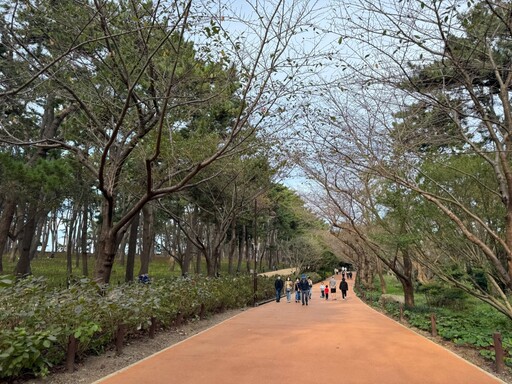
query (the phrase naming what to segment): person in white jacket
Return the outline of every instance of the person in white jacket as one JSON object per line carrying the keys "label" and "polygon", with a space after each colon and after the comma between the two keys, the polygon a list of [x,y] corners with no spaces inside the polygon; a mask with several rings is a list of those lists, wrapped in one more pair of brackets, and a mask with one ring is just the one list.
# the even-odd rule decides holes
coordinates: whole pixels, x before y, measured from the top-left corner
{"label": "person in white jacket", "polygon": [[337,284],[334,276],[333,275],[329,281],[329,283],[331,298],[332,300],[336,300],[336,288]]}
{"label": "person in white jacket", "polygon": [[325,288],[325,284],[323,281],[320,285],[321,296],[319,297],[324,298],[325,296],[324,292]]}

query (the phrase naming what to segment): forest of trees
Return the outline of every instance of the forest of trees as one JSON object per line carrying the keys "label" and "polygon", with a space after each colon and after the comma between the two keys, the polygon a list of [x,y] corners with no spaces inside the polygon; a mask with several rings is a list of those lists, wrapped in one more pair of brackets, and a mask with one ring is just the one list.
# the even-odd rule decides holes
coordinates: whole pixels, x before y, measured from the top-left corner
{"label": "forest of trees", "polygon": [[309,198],[330,221],[334,233],[361,270],[363,283],[373,284],[373,276],[391,270],[401,282],[407,305],[414,306],[415,285],[439,279],[488,303],[512,319],[511,293],[512,283],[512,182],[511,153],[512,114],[510,92],[512,88],[512,5],[503,1],[424,1],[375,3],[370,0],[340,6],[335,17],[347,55],[336,59],[341,75],[325,88],[320,103],[309,103],[305,111],[294,153],[304,170],[325,193]]}
{"label": "forest of trees", "polygon": [[[4,256],[16,260],[15,271],[4,271],[0,257],[0,271],[22,276],[31,274],[31,260],[46,253],[66,252],[68,275],[85,275],[108,284],[115,259],[126,262],[126,281],[132,281],[134,273],[148,273],[150,259],[157,253],[175,260],[184,274],[197,271],[212,276],[219,274],[221,257],[228,260],[230,274],[249,268],[249,259],[259,263],[260,268],[301,263],[300,259],[294,251],[298,237],[316,249],[315,240],[306,231],[320,228],[319,220],[308,212],[299,196],[279,183],[283,160],[273,148],[267,122],[280,99],[290,92],[284,73],[298,71],[303,64],[289,65],[295,60],[292,47],[311,14],[306,5],[291,9],[278,2],[270,15],[255,6],[253,16],[259,26],[227,13],[230,7],[215,9],[206,1],[202,4],[191,2],[35,0],[31,1],[1,1],[0,60],[0,165],[1,181],[0,248]],[[226,24],[255,29],[249,41],[244,34],[226,30]],[[140,271],[134,271],[134,257],[141,257]],[[206,271],[199,269],[205,261]]]}
{"label": "forest of trees", "polygon": [[[485,301],[512,319],[512,256],[512,110],[510,100],[512,85],[512,4],[502,1],[439,1],[337,2],[328,12],[313,1],[154,2],[137,0],[109,1],[29,0],[2,2],[0,25],[0,246],[5,257],[16,257],[15,275],[30,274],[30,261],[42,250],[66,251],[68,274],[80,263],[80,272],[108,284],[113,263],[122,258],[126,263],[126,280],[133,280],[133,257],[141,257],[141,273],[146,273],[155,252],[174,259],[184,273],[202,272],[214,277],[222,260],[228,260],[230,274],[251,268],[250,260],[267,269],[279,264],[301,266],[328,249],[357,268],[359,282],[370,287],[378,276],[385,291],[383,273],[392,271],[403,285],[406,305],[414,306],[415,286],[437,279]],[[279,181],[295,165],[310,182],[307,189],[292,191]],[[200,261],[205,262],[206,271],[199,271]]]}

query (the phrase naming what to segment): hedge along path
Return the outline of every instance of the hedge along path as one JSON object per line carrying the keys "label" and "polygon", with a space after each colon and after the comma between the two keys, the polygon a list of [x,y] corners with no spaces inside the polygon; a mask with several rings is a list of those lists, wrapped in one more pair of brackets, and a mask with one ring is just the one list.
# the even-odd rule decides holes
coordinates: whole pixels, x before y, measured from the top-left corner
{"label": "hedge along path", "polygon": [[179,383],[240,384],[251,384],[293,382],[321,383],[337,380],[346,384],[376,383],[385,384],[466,384],[470,383],[487,384],[504,383],[502,381],[440,346],[372,309],[353,294],[353,280],[349,280],[348,300],[341,300],[339,289],[334,300],[321,299],[318,285],[314,285],[313,298],[308,306],[282,300],[250,309],[220,324],[96,382],[103,384]]}

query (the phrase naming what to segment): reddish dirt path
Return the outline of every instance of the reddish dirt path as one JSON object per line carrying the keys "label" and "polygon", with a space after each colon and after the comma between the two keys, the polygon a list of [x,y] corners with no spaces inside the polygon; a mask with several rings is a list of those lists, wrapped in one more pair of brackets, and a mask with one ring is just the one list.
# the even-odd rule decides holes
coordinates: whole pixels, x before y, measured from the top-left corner
{"label": "reddish dirt path", "polygon": [[278,303],[274,302],[250,309],[216,326],[97,382],[103,384],[181,383],[236,384],[306,383],[326,383],[361,384],[368,383],[391,384],[473,384],[487,384],[503,382],[438,345],[406,328],[367,306],[353,294],[351,280],[348,300],[342,300],[338,291],[337,300],[320,299],[318,284],[314,288],[313,299],[307,307],[293,302],[287,303],[285,298]]}

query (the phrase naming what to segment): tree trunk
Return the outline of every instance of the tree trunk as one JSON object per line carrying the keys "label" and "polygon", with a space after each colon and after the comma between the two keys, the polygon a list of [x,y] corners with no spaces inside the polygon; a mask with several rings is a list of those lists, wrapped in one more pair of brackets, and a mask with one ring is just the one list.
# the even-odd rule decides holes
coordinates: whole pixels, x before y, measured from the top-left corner
{"label": "tree trunk", "polygon": [[215,276],[215,263],[213,262],[217,256],[215,253],[213,253],[207,254],[210,252],[217,252],[217,250],[206,250],[206,252],[202,254],[205,256],[206,266],[206,270],[207,276],[211,277]]}
{"label": "tree trunk", "polygon": [[125,265],[126,263],[126,245],[128,244],[129,240],[129,235],[127,236],[123,236],[119,248],[119,264],[121,265]]}
{"label": "tree trunk", "polygon": [[82,276],[88,276],[88,250],[87,243],[88,221],[88,204],[85,200],[83,207],[82,213],[83,219],[82,218],[81,242],[81,246],[82,268]]}
{"label": "tree trunk", "polygon": [[140,212],[134,218],[131,224],[128,242],[128,249],[126,261],[125,278],[125,282],[133,282],[134,278],[134,266],[135,258],[137,247],[138,234],[138,230],[140,218]]}
{"label": "tree trunk", "polygon": [[[269,264],[279,265],[281,262],[280,258],[279,260],[279,255],[276,251],[277,230],[276,229],[272,229],[270,233],[269,249],[268,253],[269,259]],[[272,265],[269,266],[272,267]]]}
{"label": "tree trunk", "polygon": [[363,258],[363,266],[362,271],[363,275],[362,277],[362,281],[365,287],[371,289],[373,286],[373,272],[372,274],[369,258],[365,255]]}
{"label": "tree trunk", "polygon": [[68,282],[72,275],[72,253],[74,241],[73,240],[73,234],[75,229],[75,225],[78,214],[79,207],[73,206],[72,210],[71,217],[68,224],[68,232],[66,248],[67,274],[67,278]]}
{"label": "tree trunk", "polygon": [[234,256],[236,249],[236,220],[233,220],[231,226],[231,236],[228,248],[228,275],[232,275],[234,271]]}
{"label": "tree trunk", "polygon": [[[236,272],[239,273],[241,272],[241,268],[243,260],[244,250],[244,244],[245,246],[244,239],[244,233],[243,233],[238,236],[238,255]],[[245,226],[242,226],[242,227],[244,231]]]}
{"label": "tree trunk", "polygon": [[44,220],[44,225],[42,234],[41,239],[41,257],[46,257],[47,249],[49,241],[50,229],[50,224],[51,224],[49,220]]}
{"label": "tree trunk", "polygon": [[52,240],[51,253],[54,253],[58,251],[58,229],[57,218],[57,214],[56,210],[54,210],[51,217],[50,224],[50,231],[52,236]]}
{"label": "tree trunk", "polygon": [[74,237],[74,243],[75,265],[75,269],[78,270],[80,266],[81,256],[81,231],[83,226],[82,222],[83,222],[81,206],[81,204],[79,204],[77,208],[78,213],[77,216],[78,216],[76,221]]}
{"label": "tree trunk", "polygon": [[404,303],[406,308],[412,308],[415,306],[414,295],[414,288],[413,284],[411,280],[407,280],[402,283],[404,291]]}
{"label": "tree trunk", "polygon": [[182,274],[183,276],[187,276],[189,274],[190,270],[190,266],[194,256],[194,245],[190,238],[189,240],[188,237],[186,242],[187,244],[183,256],[181,268],[182,268]]}
{"label": "tree trunk", "polygon": [[[206,229],[197,218],[198,214],[198,210],[197,205],[194,210],[194,216],[196,217],[195,228],[197,228],[193,231],[198,234],[205,235],[207,235],[207,233],[203,233],[200,231],[206,231]],[[201,274],[201,265],[202,255],[204,254],[204,250],[203,249],[199,249],[196,253],[195,269],[195,273],[197,274]]]}
{"label": "tree trunk", "polygon": [[[509,249],[512,249],[512,197],[510,193],[512,193],[512,186],[509,186],[509,198],[506,207],[506,215],[505,240]],[[508,280],[508,288],[512,290],[512,254],[509,252],[506,253],[507,265],[507,270],[509,279]]]}
{"label": "tree trunk", "polygon": [[400,279],[403,287],[404,292],[404,296],[405,306],[411,308],[415,306],[414,297],[413,272],[413,265],[408,249],[402,251],[403,256],[404,272],[404,278]]}
{"label": "tree trunk", "polygon": [[148,274],[149,270],[149,264],[151,256],[154,246],[154,219],[153,208],[151,204],[146,204],[143,208],[143,224],[142,245],[142,249],[140,257],[141,264],[140,266],[139,275]]}
{"label": "tree trunk", "polygon": [[44,212],[38,212],[36,218],[36,228],[34,237],[32,243],[30,254],[30,259],[31,261],[38,257],[39,253],[38,248],[40,245],[40,240],[42,236],[45,221],[49,211],[45,209]]}
{"label": "tree trunk", "polygon": [[96,262],[95,271],[95,280],[101,283],[109,284],[110,278],[113,264],[115,257],[117,245],[115,236],[111,232],[111,228],[102,225],[102,230],[100,234],[98,245],[98,254]]}
{"label": "tree trunk", "polygon": [[251,265],[251,256],[250,247],[249,234],[245,225],[244,228],[244,242],[245,248],[244,250],[246,262],[247,272],[248,272],[253,268]]}
{"label": "tree trunk", "polygon": [[16,208],[16,202],[14,198],[10,198],[5,201],[2,212],[0,216],[0,273],[3,273],[3,261],[2,263],[3,254],[5,251],[8,239],[9,232]]}
{"label": "tree trunk", "polygon": [[23,231],[21,243],[21,251],[19,259],[17,264],[15,268],[15,275],[21,277],[26,276],[31,274],[30,256],[30,252],[32,244],[36,229],[37,202],[31,202],[27,204],[26,213],[26,218],[25,225]]}
{"label": "tree trunk", "polygon": [[430,280],[427,274],[427,272],[424,266],[419,263],[414,263],[414,266],[417,272],[417,279],[421,284],[425,284],[429,282]]}
{"label": "tree trunk", "polygon": [[117,239],[117,234],[113,231],[112,218],[112,211],[109,206],[108,202],[104,202],[102,218],[98,242],[97,260],[96,261],[94,277],[97,282],[108,284],[110,280],[112,268],[115,257],[118,244]]}
{"label": "tree trunk", "polygon": [[195,272],[196,274],[200,274],[201,272],[201,257],[202,253],[200,252],[196,252],[195,254],[196,258],[195,263]]}
{"label": "tree trunk", "polygon": [[380,260],[377,260],[377,271],[379,278],[380,282],[381,292],[382,294],[386,294],[387,292],[387,287],[385,279],[383,275],[382,266],[382,264]]}
{"label": "tree trunk", "polygon": [[18,204],[17,209],[15,213],[15,219],[13,235],[13,245],[11,251],[10,258],[11,262],[15,261],[17,256],[20,252],[22,238],[23,234],[23,230],[25,226],[24,220],[25,216],[25,212],[27,208],[27,202],[23,202]]}
{"label": "tree trunk", "polygon": [[226,231],[231,226],[224,226],[220,224],[217,224],[208,226],[209,234],[207,237],[207,242],[206,247],[207,251],[205,254],[206,258],[207,270],[207,275],[212,277],[218,275],[220,271],[220,267],[222,252],[222,248],[226,238],[227,233]]}

